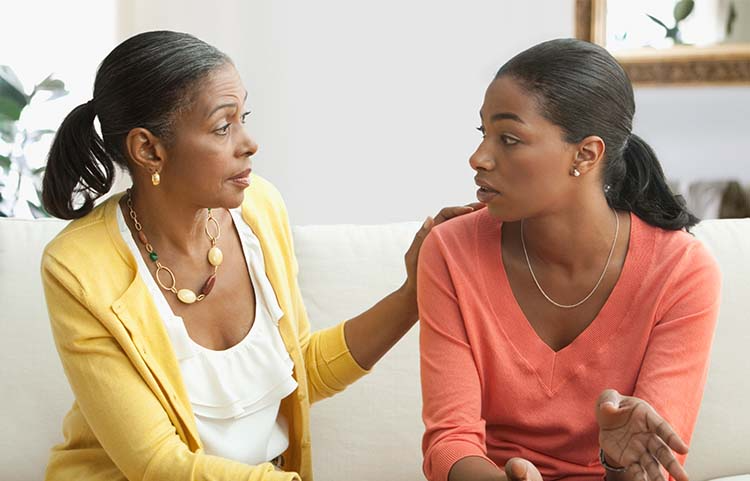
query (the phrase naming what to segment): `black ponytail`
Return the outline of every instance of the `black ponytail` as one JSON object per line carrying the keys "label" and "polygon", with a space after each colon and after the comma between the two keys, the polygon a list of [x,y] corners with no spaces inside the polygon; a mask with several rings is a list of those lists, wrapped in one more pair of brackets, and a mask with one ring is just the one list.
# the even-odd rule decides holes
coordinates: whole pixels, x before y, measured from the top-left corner
{"label": "black ponytail", "polygon": [[[56,217],[71,219],[81,217],[91,211],[95,200],[109,191],[113,183],[116,165],[128,170],[128,158],[125,143],[127,135],[134,128],[145,128],[168,143],[172,140],[174,123],[177,115],[189,106],[194,93],[211,72],[232,62],[225,53],[189,34],[169,31],[154,31],[137,34],[118,45],[100,64],[94,84],[94,99],[76,108],[65,118],[56,135],[50,152],[43,182],[42,198],[45,209]],[[102,136],[94,128],[94,117],[99,119]]]}
{"label": "black ponytail", "polygon": [[644,140],[632,133],[632,120],[636,109],[631,82],[621,66],[603,47],[576,39],[558,39],[541,43],[517,55],[502,66],[495,77],[508,76],[518,80],[521,87],[536,98],[542,115],[563,130],[566,142],[577,143],[590,135],[597,135],[604,140],[606,147],[603,187],[607,201],[612,207],[631,211],[651,225],[670,230],[677,230],[693,226],[699,221],[686,207],[684,200],[670,191],[662,169],[653,150]]}
{"label": "black ponytail", "polygon": [[[69,219],[81,217],[91,210],[95,199],[107,193],[111,188],[114,178],[114,166],[111,157],[106,153],[103,141],[94,128],[95,109],[92,101],[77,107],[69,113],[60,126],[51,147],[43,181],[42,200],[46,210],[57,218]],[[82,206],[73,205],[82,201]],[[77,199],[74,194],[81,195]]]}
{"label": "black ponytail", "polygon": [[[692,227],[700,221],[688,210],[682,197],[671,192],[660,164],[652,148],[639,136],[631,134],[627,142],[622,162],[610,163],[605,171],[605,194],[610,205],[615,208],[631,211],[649,223],[670,230],[676,230]],[[624,166],[624,172],[618,172],[616,166]]]}

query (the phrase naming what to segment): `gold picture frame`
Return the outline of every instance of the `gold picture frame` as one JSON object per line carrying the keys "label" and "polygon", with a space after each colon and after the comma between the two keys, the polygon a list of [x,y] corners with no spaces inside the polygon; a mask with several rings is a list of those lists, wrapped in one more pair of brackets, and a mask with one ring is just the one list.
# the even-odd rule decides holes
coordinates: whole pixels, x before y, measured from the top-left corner
{"label": "gold picture frame", "polygon": [[[616,53],[615,57],[621,63],[634,85],[641,86],[672,85],[750,85],[750,44],[735,44],[710,47],[677,46],[666,49],[641,49]],[[576,0],[575,16],[576,14],[575,28],[576,38],[603,45],[605,41],[606,0]]]}

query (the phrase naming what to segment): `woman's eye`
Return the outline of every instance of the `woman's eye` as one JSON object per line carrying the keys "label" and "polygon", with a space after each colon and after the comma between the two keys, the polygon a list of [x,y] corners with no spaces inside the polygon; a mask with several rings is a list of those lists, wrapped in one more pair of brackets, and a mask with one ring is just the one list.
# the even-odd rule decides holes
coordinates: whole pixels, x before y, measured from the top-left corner
{"label": "woman's eye", "polygon": [[501,136],[501,140],[504,145],[514,145],[518,143],[519,141],[518,139],[505,135]]}
{"label": "woman's eye", "polygon": [[[228,134],[229,131],[231,126],[231,122],[213,131],[216,133],[223,136]],[[245,125],[247,116],[251,113],[251,111],[247,111],[247,112],[242,113],[240,117],[240,123]]]}

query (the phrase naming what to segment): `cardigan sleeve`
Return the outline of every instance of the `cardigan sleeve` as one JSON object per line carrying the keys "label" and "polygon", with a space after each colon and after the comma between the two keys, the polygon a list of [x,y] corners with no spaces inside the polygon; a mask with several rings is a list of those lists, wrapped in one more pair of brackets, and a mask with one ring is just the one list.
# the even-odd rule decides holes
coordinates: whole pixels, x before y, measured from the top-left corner
{"label": "cardigan sleeve", "polygon": [[[707,376],[711,346],[718,315],[721,279],[718,266],[709,252],[699,241],[695,240],[667,282],[657,313],[658,320],[651,333],[646,352],[636,384],[634,396],[645,400],[673,427],[678,435],[689,445],[696,422]],[[678,455],[678,459],[683,465],[687,456]]]}
{"label": "cardigan sleeve", "polygon": [[[181,439],[164,408],[138,372],[120,345],[99,320],[87,300],[85,291],[74,274],[50,254],[45,254],[42,263],[42,278],[54,338],[58,352],[81,414],[106,453],[128,480],[236,481],[292,481],[301,479],[294,473],[276,471],[270,463],[252,466],[190,450]],[[48,479],[59,479],[57,474],[65,469],[52,470],[47,473]],[[66,432],[69,442],[75,443],[77,432]],[[89,446],[70,446],[83,449]]]}
{"label": "cardigan sleeve", "polygon": [[453,465],[462,458],[473,456],[480,457],[494,464],[487,456],[485,440],[485,421],[482,417],[481,384],[454,287],[442,248],[438,230],[428,235],[421,249],[418,264],[418,300],[420,320],[420,357],[423,406],[423,419],[425,426],[422,447],[424,456],[423,471],[429,481],[446,481]]}

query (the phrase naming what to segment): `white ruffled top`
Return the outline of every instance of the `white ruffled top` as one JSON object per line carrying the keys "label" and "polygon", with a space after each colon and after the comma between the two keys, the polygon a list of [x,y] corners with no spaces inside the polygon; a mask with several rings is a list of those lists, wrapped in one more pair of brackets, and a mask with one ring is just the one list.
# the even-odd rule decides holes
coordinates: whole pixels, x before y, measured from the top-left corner
{"label": "white ruffled top", "polygon": [[154,280],[125,222],[123,212],[118,208],[118,222],[121,234],[133,253],[142,277],[157,306],[175,351],[195,417],[199,434],[207,454],[219,456],[249,464],[259,464],[273,459],[285,451],[289,444],[287,420],[279,412],[281,400],[293,392],[298,386],[292,374],[293,363],[285,347],[278,329],[278,323],[283,314],[271,285],[265,273],[263,254],[258,239],[242,218],[239,208],[230,210],[235,225],[240,236],[243,251],[256,297],[255,321],[250,331],[239,343],[223,351],[215,351],[201,346],[190,338],[181,317],[175,315],[168,304],[163,291]]}

